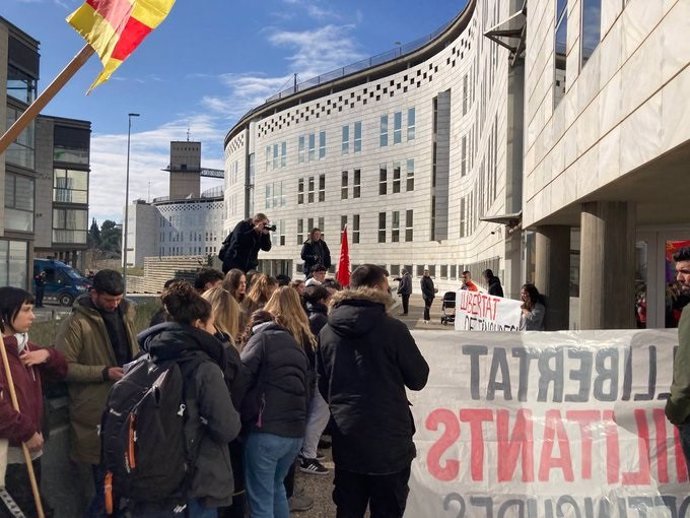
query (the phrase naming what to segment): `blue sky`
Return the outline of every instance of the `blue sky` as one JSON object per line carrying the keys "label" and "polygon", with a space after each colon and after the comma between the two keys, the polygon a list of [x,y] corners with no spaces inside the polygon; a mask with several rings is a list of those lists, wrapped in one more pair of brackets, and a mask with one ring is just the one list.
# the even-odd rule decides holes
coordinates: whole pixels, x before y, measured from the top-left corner
{"label": "blue sky", "polygon": [[[85,97],[85,92],[100,70],[100,63],[94,55],[43,112],[47,114],[92,121],[90,217],[121,221],[125,195],[127,113],[138,112],[142,117],[133,120],[130,168],[130,199],[167,195],[167,174],[159,170],[169,163],[169,140],[185,140],[189,128],[191,139],[202,141],[202,164],[208,167],[223,168],[222,138],[242,114],[286,86],[294,72],[302,80],[387,51],[431,33],[458,14],[467,0],[295,0],[178,0],[169,16],[116,72],[110,80]],[[76,0],[2,0],[0,14],[40,42],[41,68],[39,91],[44,90],[56,75],[81,48],[84,42],[63,19],[83,2]],[[202,188],[218,185],[218,181],[205,179]]]}

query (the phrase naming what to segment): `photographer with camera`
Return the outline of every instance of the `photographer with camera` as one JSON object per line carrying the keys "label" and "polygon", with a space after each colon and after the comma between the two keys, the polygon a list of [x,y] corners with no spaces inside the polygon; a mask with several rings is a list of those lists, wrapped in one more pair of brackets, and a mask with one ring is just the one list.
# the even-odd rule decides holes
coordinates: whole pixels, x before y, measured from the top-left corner
{"label": "photographer with camera", "polygon": [[317,265],[322,265],[328,270],[331,265],[330,251],[325,241],[321,239],[321,230],[318,228],[313,228],[309,234],[309,239],[304,242],[301,252],[301,257],[304,262],[303,270],[306,278],[308,278],[313,269]]}
{"label": "photographer with camera", "polygon": [[267,215],[258,212],[254,217],[240,221],[226,238],[218,254],[223,263],[222,272],[226,273],[235,267],[245,273],[258,267],[258,250],[268,251],[272,248],[269,231],[276,231],[276,226],[270,224]]}

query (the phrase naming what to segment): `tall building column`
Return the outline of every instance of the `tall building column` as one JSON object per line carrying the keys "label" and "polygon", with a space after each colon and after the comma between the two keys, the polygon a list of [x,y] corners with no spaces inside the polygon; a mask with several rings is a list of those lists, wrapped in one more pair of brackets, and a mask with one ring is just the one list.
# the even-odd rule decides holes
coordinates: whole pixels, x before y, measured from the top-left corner
{"label": "tall building column", "polygon": [[585,329],[626,329],[635,327],[634,310],[635,254],[635,204],[627,202],[589,202],[582,205],[581,216],[580,291],[580,328]]}
{"label": "tall building column", "polygon": [[546,298],[546,310],[545,329],[550,331],[565,330],[569,329],[569,321],[570,245],[570,226],[546,225],[537,228],[535,233],[536,239],[535,247],[536,259],[535,284],[537,288]]}

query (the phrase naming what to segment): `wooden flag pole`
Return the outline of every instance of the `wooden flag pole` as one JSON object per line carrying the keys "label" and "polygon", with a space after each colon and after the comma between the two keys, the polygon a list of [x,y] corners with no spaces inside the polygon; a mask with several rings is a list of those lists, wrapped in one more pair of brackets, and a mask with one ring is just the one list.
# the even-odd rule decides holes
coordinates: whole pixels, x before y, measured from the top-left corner
{"label": "wooden flag pole", "polygon": [[[35,473],[33,469],[32,460],[26,443],[22,443],[22,448],[30,480],[31,487],[35,502],[38,518],[45,518],[44,512]],[[7,383],[13,408],[18,412],[20,411],[15,388],[4,343],[0,347],[0,353],[2,357],[2,361],[6,376]]]}
{"label": "wooden flag pole", "polygon": [[3,135],[0,138],[0,154],[4,153],[9,146],[50,101],[86,62],[94,52],[93,48],[87,43],[51,83],[31,104]]}

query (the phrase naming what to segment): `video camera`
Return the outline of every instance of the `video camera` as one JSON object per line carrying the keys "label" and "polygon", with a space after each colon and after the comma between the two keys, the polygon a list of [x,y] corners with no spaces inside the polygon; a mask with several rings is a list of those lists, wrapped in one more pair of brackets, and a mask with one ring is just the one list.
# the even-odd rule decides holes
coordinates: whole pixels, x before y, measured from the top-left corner
{"label": "video camera", "polygon": [[277,226],[274,224],[265,223],[264,225],[264,229],[269,231],[274,232],[277,230]]}

